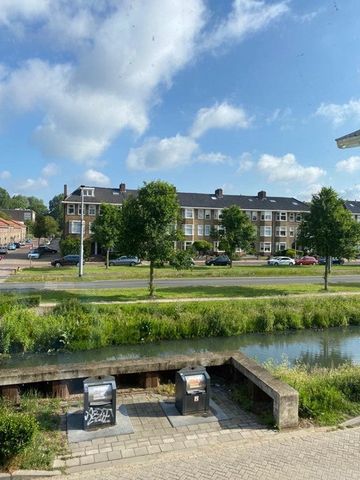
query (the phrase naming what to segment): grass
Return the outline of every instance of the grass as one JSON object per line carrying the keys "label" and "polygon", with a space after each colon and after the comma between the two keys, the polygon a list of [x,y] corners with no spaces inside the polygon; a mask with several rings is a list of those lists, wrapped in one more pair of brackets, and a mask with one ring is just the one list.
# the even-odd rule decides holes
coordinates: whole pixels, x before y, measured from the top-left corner
{"label": "grass", "polygon": [[307,419],[319,425],[336,425],[350,417],[360,415],[360,366],[344,365],[334,369],[321,368],[317,367],[310,369],[303,365],[298,365],[290,369],[285,363],[279,366],[268,364],[267,366],[274,375],[295,388],[299,393],[299,414],[300,418]]}
{"label": "grass", "polygon": [[[239,298],[237,297],[249,298],[269,296],[282,296],[306,294],[318,294],[329,295],[324,290],[322,284],[303,284],[293,285],[264,285],[242,286],[202,286],[180,287],[159,287],[156,291],[156,299],[166,300],[179,299],[190,299]],[[94,289],[52,290],[36,291],[23,293],[19,292],[16,295],[18,299],[25,297],[40,297],[42,303],[53,302],[57,303],[66,300],[76,299],[84,303],[93,302],[112,302],[149,300],[148,293],[148,289],[144,288],[132,289]],[[347,292],[360,293],[360,283],[331,284],[330,291],[334,293]]]}
{"label": "grass", "polygon": [[[147,279],[149,276],[149,267],[145,265],[141,265],[136,267],[110,267],[107,271],[104,265],[100,264],[93,264],[89,263],[84,265],[84,276],[80,278],[76,267],[67,267],[59,269],[50,266],[44,267],[26,268],[20,271],[15,275],[8,277],[7,282],[76,282],[102,280],[117,280]],[[285,276],[322,276],[324,273],[324,266],[283,266],[275,267],[264,265],[252,266],[217,267],[200,265],[188,270],[177,271],[170,267],[164,267],[155,270],[155,279],[178,278],[230,277],[262,277]],[[360,265],[352,264],[353,265],[333,266],[332,275],[355,275],[360,274]]]}
{"label": "grass", "polygon": [[6,407],[16,412],[28,413],[34,416],[39,424],[39,429],[30,445],[21,453],[13,458],[9,466],[9,470],[22,469],[41,469],[46,470],[52,468],[53,461],[57,455],[66,453],[66,435],[60,431],[60,416],[64,413],[60,403],[59,399],[49,398],[42,398],[34,391],[21,396],[20,405],[17,407],[7,403]]}

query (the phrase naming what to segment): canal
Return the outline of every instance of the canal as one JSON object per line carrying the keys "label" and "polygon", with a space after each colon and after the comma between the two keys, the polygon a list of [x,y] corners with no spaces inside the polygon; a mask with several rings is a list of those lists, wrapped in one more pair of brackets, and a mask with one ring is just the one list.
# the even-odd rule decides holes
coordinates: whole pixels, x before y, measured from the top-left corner
{"label": "canal", "polygon": [[46,365],[61,365],[70,363],[95,362],[123,359],[137,359],[152,356],[187,355],[199,352],[217,352],[238,350],[262,363],[271,360],[277,364],[285,360],[292,365],[298,361],[308,365],[331,366],[335,367],[347,362],[360,365],[360,327],[355,327],[334,328],[323,330],[307,330],[270,334],[248,334],[236,337],[196,339],[176,341],[163,341],[158,343],[107,347],[102,349],[70,353],[28,354],[16,355],[0,360],[0,368],[16,368]]}

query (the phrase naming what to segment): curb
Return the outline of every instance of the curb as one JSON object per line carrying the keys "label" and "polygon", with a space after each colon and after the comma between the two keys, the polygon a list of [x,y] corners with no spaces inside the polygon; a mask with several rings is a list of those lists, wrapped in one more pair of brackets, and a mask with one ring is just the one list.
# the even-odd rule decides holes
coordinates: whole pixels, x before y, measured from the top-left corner
{"label": "curb", "polygon": [[41,478],[48,478],[58,476],[63,473],[59,470],[54,470],[50,471],[44,470],[45,471],[39,470],[16,470],[10,473],[0,472],[0,480],[27,480]]}

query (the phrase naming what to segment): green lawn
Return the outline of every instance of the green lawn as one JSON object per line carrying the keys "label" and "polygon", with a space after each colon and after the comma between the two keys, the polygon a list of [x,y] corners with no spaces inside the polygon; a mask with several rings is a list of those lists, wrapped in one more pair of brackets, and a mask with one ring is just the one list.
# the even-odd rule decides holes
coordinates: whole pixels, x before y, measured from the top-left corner
{"label": "green lawn", "polygon": [[[104,280],[116,280],[147,279],[149,276],[149,267],[144,265],[133,267],[110,267],[107,271],[104,265],[94,264],[89,263],[84,265],[84,274],[82,278],[78,278],[78,269],[75,267],[68,267],[57,269],[51,266],[35,268],[26,268],[20,271],[15,275],[11,275],[6,282],[56,282]],[[190,270],[177,271],[170,267],[164,267],[155,270],[155,279],[176,278],[187,278],[196,277],[200,278],[209,277],[258,277],[281,276],[294,276],[323,275],[324,270],[324,266],[282,266],[278,267],[263,265],[259,266],[235,266],[232,268],[228,267],[204,266],[196,266]],[[347,275],[360,274],[360,265],[355,265],[351,265],[337,266],[333,266],[332,275]]]}
{"label": "green lawn", "polygon": [[[282,296],[304,294],[318,294],[327,295],[321,284],[302,284],[298,285],[277,285],[231,286],[218,287],[206,286],[165,288],[158,288],[156,291],[156,299],[183,299],[187,298],[191,299],[208,298],[214,299],[219,298],[228,298],[245,297],[250,298],[268,296]],[[41,303],[52,302],[58,302],[62,300],[71,299],[75,298],[83,302],[94,302],[129,301],[148,300],[148,290],[144,288],[137,289],[105,289],[99,290],[93,289],[83,290],[77,289],[65,291],[55,291],[48,290],[40,292],[20,293],[17,292],[17,297],[41,296]],[[330,289],[330,293],[347,292],[355,293],[360,291],[360,283],[342,284],[331,285]]]}

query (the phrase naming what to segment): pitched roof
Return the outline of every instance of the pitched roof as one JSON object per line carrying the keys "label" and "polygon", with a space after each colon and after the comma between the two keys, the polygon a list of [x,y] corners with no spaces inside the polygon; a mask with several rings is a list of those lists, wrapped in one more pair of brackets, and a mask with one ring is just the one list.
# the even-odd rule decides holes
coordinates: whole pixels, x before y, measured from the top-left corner
{"label": "pitched roof", "polygon": [[[198,208],[216,208],[220,209],[236,205],[245,210],[276,210],[299,211],[309,211],[309,206],[305,203],[298,200],[292,197],[269,197],[265,195],[261,197],[260,192],[257,196],[235,195],[228,195],[216,196],[215,194],[193,193],[177,192],[179,203],[182,207]],[[122,204],[128,197],[137,195],[137,190],[127,190],[123,193],[117,188],[91,187],[86,188],[94,188],[94,197],[84,196],[84,201],[87,203],[102,204],[100,203],[118,204]],[[64,203],[79,203],[81,200],[81,189],[78,188],[64,199]]]}
{"label": "pitched roof", "polygon": [[345,206],[351,213],[355,214],[359,214],[360,212],[360,201],[344,201]]}
{"label": "pitched roof", "polygon": [[351,133],[338,138],[335,140],[337,144],[338,148],[349,148],[353,147],[358,146],[360,145],[360,130],[358,130]]}

